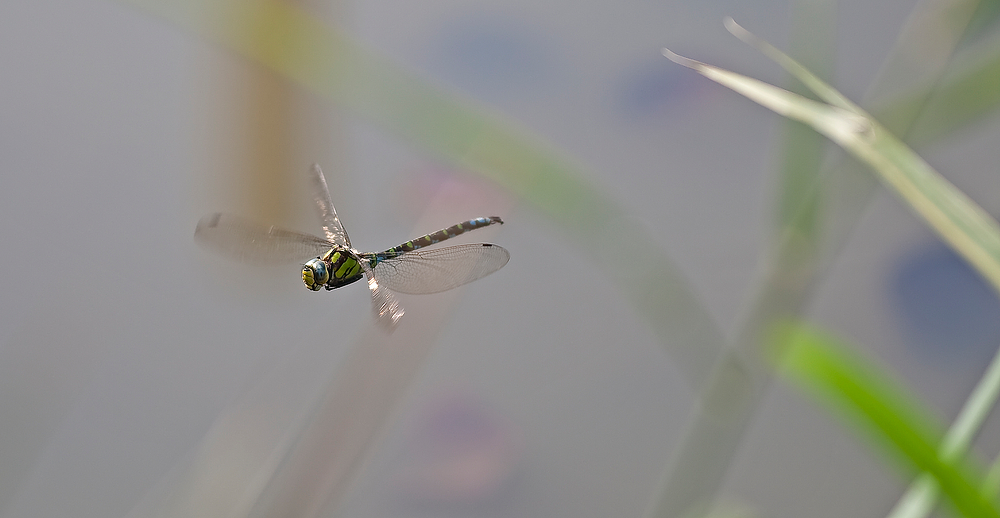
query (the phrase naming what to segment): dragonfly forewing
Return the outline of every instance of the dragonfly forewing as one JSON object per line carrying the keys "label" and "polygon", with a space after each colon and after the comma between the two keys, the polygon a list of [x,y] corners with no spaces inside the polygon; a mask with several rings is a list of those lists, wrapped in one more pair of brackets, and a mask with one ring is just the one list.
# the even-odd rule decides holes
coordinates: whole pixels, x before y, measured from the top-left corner
{"label": "dragonfly forewing", "polygon": [[244,263],[262,265],[284,264],[302,261],[311,257],[315,257],[333,247],[333,243],[313,235],[291,231],[272,226],[260,224],[231,214],[215,213],[201,219],[196,228],[195,239],[201,246]]}
{"label": "dragonfly forewing", "polygon": [[318,164],[313,164],[310,173],[313,191],[313,198],[325,237],[330,241],[346,248],[351,248],[349,236],[340,222],[333,204],[324,175]]}

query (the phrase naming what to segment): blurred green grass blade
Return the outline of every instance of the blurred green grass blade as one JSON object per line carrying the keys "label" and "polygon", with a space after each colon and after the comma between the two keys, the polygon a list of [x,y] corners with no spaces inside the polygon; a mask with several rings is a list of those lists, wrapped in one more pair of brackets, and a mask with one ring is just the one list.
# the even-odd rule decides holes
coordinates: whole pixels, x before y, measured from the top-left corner
{"label": "blurred green grass blade", "polygon": [[336,30],[325,25],[292,4],[273,0],[224,0],[220,2],[123,0],[175,23],[263,65],[328,100],[416,144],[421,149],[444,158],[498,184],[561,227],[565,237],[588,257],[601,261],[591,248],[596,238],[610,250],[642,250],[642,261],[632,261],[627,268],[607,268],[602,262],[599,267],[619,285],[637,313],[647,322],[692,384],[703,384],[725,339],[674,264],[637,220],[585,178],[591,176],[582,168],[525,131],[451,94],[432,86],[389,62],[360,48]]}
{"label": "blurred green grass blade", "polygon": [[[776,317],[785,318],[800,313],[818,268],[819,249],[823,241],[822,208],[823,198],[817,187],[824,151],[829,145],[824,137],[801,123],[788,119],[785,128],[784,154],[780,171],[773,234],[755,290],[749,295],[749,309],[729,349],[725,351],[685,425],[681,438],[646,511],[648,517],[694,516],[710,508],[737,451],[747,425],[751,420],[770,381],[769,368],[758,360],[760,326]],[[834,26],[828,21],[835,18],[833,2],[809,0],[793,2],[792,45],[800,56],[823,69],[829,69],[833,62]]]}
{"label": "blurred green grass blade", "polygon": [[1000,0],[982,0],[979,4],[972,22],[969,26],[968,36],[967,40],[972,39],[986,32],[1000,20]]}
{"label": "blurred green grass blade", "polygon": [[[967,197],[929,167],[925,162],[860,109],[844,102],[821,87],[817,94],[837,105],[825,105],[746,77],[667,54],[673,59],[709,77],[786,116],[802,120],[826,135],[875,169],[882,181],[891,187],[951,245],[972,263],[1000,292],[1000,233],[995,222]],[[993,366],[969,402],[970,413],[964,415],[956,424],[955,431],[942,446],[942,453],[956,454],[965,448],[996,398],[996,378],[1000,366]],[[936,485],[925,480],[916,483],[896,508],[897,516],[921,516],[929,512],[936,497]],[[809,85],[822,83],[805,69],[796,65],[785,68]],[[767,50],[769,55],[780,55],[779,51],[743,34],[744,40]],[[784,66],[793,62],[786,56],[779,60]]]}
{"label": "blurred green grass blade", "polygon": [[[1000,390],[1000,351],[998,351],[986,369],[984,376],[979,381],[946,434],[939,448],[939,455],[942,460],[949,462],[966,454],[973,440],[996,403]],[[923,518],[932,511],[937,498],[938,489],[931,476],[924,473],[913,483],[888,516],[890,518]],[[995,493],[986,489],[984,493],[991,496]],[[989,487],[989,475],[984,487]]]}
{"label": "blurred green grass blade", "polygon": [[754,47],[780,65],[794,77],[800,81],[809,89],[830,105],[854,112],[861,109],[858,106],[803,67],[797,62],[764,40],[759,38],[743,28],[730,17],[726,17],[724,23],[729,32],[749,45]]}
{"label": "blurred green grass blade", "polygon": [[[790,249],[795,255],[794,262],[801,263],[806,267],[815,263],[815,251],[821,239],[822,196],[818,195],[817,188],[828,142],[819,134],[798,121],[786,119],[783,138],[781,167],[779,173],[777,219],[775,224],[777,240],[771,243],[772,253],[769,257],[780,258],[782,243],[786,240],[794,240],[801,245]],[[834,25],[828,21],[835,18],[835,3],[825,0],[792,2],[793,15],[789,47],[794,49],[798,60],[807,64],[821,76],[829,76],[832,72],[835,43]],[[801,95],[807,93],[808,87],[794,80],[790,90]]]}
{"label": "blurred green grass blade", "polygon": [[906,492],[887,515],[887,518],[918,518],[928,516],[934,509],[937,504],[940,493],[939,488],[935,481],[934,477],[926,473],[922,473],[911,483]]}
{"label": "blurred green grass blade", "polygon": [[[879,182],[857,161],[848,160],[826,172],[809,188],[803,182],[797,187],[805,187],[799,213],[795,214],[796,201],[792,197],[793,185],[782,185],[778,240],[763,264],[760,286],[751,297],[748,315],[735,337],[733,349],[726,352],[682,438],[677,456],[670,463],[647,515],[660,517],[681,516],[714,498],[748,423],[752,418],[759,400],[754,391],[765,391],[772,374],[758,362],[761,332],[776,318],[788,318],[801,314],[827,266],[856,224]],[[926,0],[913,9],[867,96],[892,102],[899,98],[899,90],[922,92],[920,96],[906,98],[911,101],[908,108],[883,122],[899,134],[907,134],[923,112],[924,105],[941,80],[960,41],[964,39],[983,2],[979,0]],[[821,42],[826,28],[832,28],[833,8],[811,0],[795,2],[794,23],[813,28],[805,42],[795,38],[789,45],[798,52],[813,45],[834,49],[834,42]],[[934,53],[920,53],[930,44]],[[736,394],[734,400],[725,401],[726,394]]]}
{"label": "blurred green grass blade", "polygon": [[[860,108],[842,101],[842,95],[829,93],[832,89],[818,78],[773,47],[767,45],[770,53],[782,56],[778,63],[809,86],[817,85],[814,91],[825,99],[834,98],[836,107],[849,107],[851,114],[844,114],[844,121],[834,121],[830,115],[803,110],[801,120],[829,137],[855,156],[872,167],[884,184],[890,187],[949,244],[962,255],[1000,292],[1000,228],[995,220],[966,195],[929,166],[925,161]],[[791,97],[803,98],[786,91],[783,96],[768,84],[770,93],[784,98],[782,102],[792,102]],[[854,132],[844,132],[844,124],[858,124]]]}
{"label": "blurred green grass blade", "polygon": [[663,49],[663,54],[674,62],[691,69],[735,91],[783,116],[806,123],[846,148],[851,139],[856,139],[858,134],[870,131],[870,123],[865,117],[858,115],[852,110],[820,103],[755,79],[678,55],[667,49]]}
{"label": "blurred green grass blade", "polygon": [[874,110],[875,115],[881,120],[888,120],[900,117],[907,113],[921,110],[920,116],[908,139],[914,145],[923,145],[951,134],[960,129],[985,118],[1000,107],[1000,47],[993,55],[981,61],[974,67],[944,83],[928,96],[926,92],[919,92],[891,101]]}
{"label": "blurred green grass blade", "polygon": [[[945,70],[952,67],[957,48],[973,39],[995,20],[1000,11],[1000,0],[935,0],[923,2],[914,9],[879,77],[866,97],[866,105],[871,105],[871,111],[880,122],[912,146],[921,146],[948,135],[983,118],[1000,106],[1000,45],[995,39],[978,44],[980,49],[965,49],[966,54],[973,50],[987,56],[976,60],[963,71],[946,80]],[[989,50],[983,53],[982,46]]]}
{"label": "blurred green grass blade", "polygon": [[[998,0],[923,0],[914,6],[877,76],[864,95],[864,104],[874,106],[897,106],[901,99],[907,100],[905,109],[885,111],[876,109],[878,121],[896,135],[911,141],[928,119],[922,115],[929,110],[928,102],[943,83],[949,69],[954,67],[955,57],[962,42],[970,39],[971,27],[982,14],[982,4]],[[864,212],[878,185],[876,177],[870,174],[865,164],[854,160],[844,160],[825,175],[821,189],[828,201],[829,210],[825,217],[828,237],[825,249],[836,251],[843,246]]]}
{"label": "blurred green grass blade", "polygon": [[[1000,229],[995,221],[970,199],[935,171],[908,147],[860,109],[850,110],[817,102],[757,80],[666,52],[671,59],[700,73],[782,115],[804,122],[829,138],[872,168],[884,184],[892,189],[954,249],[971,264],[1000,292]],[[809,84],[821,81],[799,67],[788,70],[798,77],[807,76],[803,82]]]}
{"label": "blurred green grass blade", "polygon": [[983,493],[990,497],[996,499],[1000,490],[1000,457],[997,457],[994,462],[990,467],[983,484]]}
{"label": "blurred green grass blade", "polygon": [[[857,116],[865,117],[871,129],[857,134],[869,133],[869,138],[846,138],[841,127],[830,127],[827,119],[804,108],[797,111],[784,108],[790,99],[784,98],[776,104],[793,116],[798,115],[873,167],[884,182],[896,188],[897,192],[947,240],[972,262],[1000,289],[996,267],[1000,259],[1000,239],[996,223],[969,199],[934,171],[921,159],[859,108],[848,102],[808,71],[773,47],[747,33],[730,21],[729,29],[742,39],[760,49],[813,89],[817,95],[832,104],[831,111],[842,108],[852,112],[847,121],[855,121]],[[941,446],[941,456],[946,459],[954,458],[964,453],[997,398],[997,391],[1000,386],[1000,357],[991,365]],[[925,480],[916,483],[900,503],[898,516],[920,516],[930,511],[936,496],[936,485]],[[770,107],[776,103],[769,97],[776,92],[761,93],[758,84],[725,78],[745,90],[749,90],[761,104]]]}
{"label": "blurred green grass blade", "polygon": [[987,517],[1000,517],[1000,511],[977,489],[979,477],[970,466],[958,459],[944,459],[939,456],[936,444],[941,440],[933,421],[904,387],[895,384],[887,373],[848,351],[846,346],[830,336],[803,324],[785,324],[775,328],[771,345],[781,373],[810,392],[825,404],[840,411],[852,425],[864,431],[905,467],[915,468],[932,476],[953,506],[966,516]]}
{"label": "blurred green grass blade", "polygon": [[[650,508],[649,516],[675,516],[686,512],[711,499],[727,469],[746,424],[755,412],[756,400],[747,394],[766,389],[770,376],[766,369],[750,372],[756,368],[760,333],[774,319],[800,314],[823,270],[823,262],[830,260],[818,256],[819,250],[809,233],[814,226],[821,195],[832,194],[826,222],[821,223],[833,240],[823,249],[836,250],[855,224],[876,183],[856,162],[849,161],[806,192],[799,215],[794,214],[794,199],[784,206],[780,220],[791,224],[780,233],[776,249],[765,266],[763,282],[750,307],[748,318],[738,334],[735,350],[725,356],[686,432],[679,452],[666,473],[656,500]],[[978,1],[925,1],[911,16],[872,91],[888,100],[901,84],[931,92],[947,67],[952,50],[964,33]],[[888,122],[905,134],[919,116],[922,105],[914,102],[909,111]],[[928,32],[933,34],[937,52],[920,60],[918,69],[912,64],[913,49],[928,43]],[[741,371],[725,367],[731,356],[741,358]],[[722,394],[720,401],[711,406],[712,394]],[[743,388],[743,392],[726,390],[726,386]],[[724,401],[726,393],[737,396],[730,401]],[[841,106],[852,107],[853,103],[843,100]]]}

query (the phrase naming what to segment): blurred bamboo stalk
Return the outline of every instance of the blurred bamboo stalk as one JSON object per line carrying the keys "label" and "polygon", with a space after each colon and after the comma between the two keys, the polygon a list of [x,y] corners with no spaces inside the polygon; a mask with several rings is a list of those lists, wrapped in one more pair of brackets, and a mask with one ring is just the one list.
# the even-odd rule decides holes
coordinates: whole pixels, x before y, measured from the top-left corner
{"label": "blurred bamboo stalk", "polygon": [[[345,140],[346,129],[330,106],[284,76],[253,61],[233,59],[231,54],[210,54],[202,68],[209,95],[208,109],[204,111],[208,133],[203,140],[203,171],[216,178],[209,192],[232,193],[232,202],[240,212],[258,220],[288,225],[296,216],[302,217],[301,194],[296,188],[304,177],[302,172],[312,163],[321,163],[330,184],[342,192],[350,185],[344,172],[349,166],[349,155]],[[213,18],[219,32],[241,31],[246,38],[266,47],[271,36],[268,20],[256,18],[222,18]],[[324,2],[322,17],[331,22],[342,20],[345,9],[341,2]],[[306,8],[307,0],[281,0],[298,8]],[[308,214],[310,224],[315,216]]]}

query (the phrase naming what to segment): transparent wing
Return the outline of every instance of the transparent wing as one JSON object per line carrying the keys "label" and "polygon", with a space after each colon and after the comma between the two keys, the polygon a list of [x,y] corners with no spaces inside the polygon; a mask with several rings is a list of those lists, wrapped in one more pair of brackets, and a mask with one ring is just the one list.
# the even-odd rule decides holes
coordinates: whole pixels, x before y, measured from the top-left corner
{"label": "transparent wing", "polygon": [[430,294],[449,290],[481,278],[502,268],[509,261],[509,252],[500,246],[489,244],[477,243],[434,249],[423,249],[407,252],[397,257],[386,259],[378,263],[374,269],[375,277],[381,286],[397,292],[409,294]]}
{"label": "transparent wing", "polygon": [[317,256],[333,247],[333,243],[312,235],[285,230],[272,226],[259,224],[240,217],[228,214],[216,213],[200,219],[195,232],[195,241],[205,248],[245,263],[263,265],[288,263],[300,261]]}
{"label": "transparent wing", "polygon": [[318,164],[313,164],[310,171],[310,175],[313,186],[313,197],[324,233],[325,237],[330,241],[346,248],[351,248],[349,237],[339,220],[332,202],[324,175]]}
{"label": "transparent wing", "polygon": [[372,308],[378,325],[385,330],[390,333],[394,330],[405,311],[399,303],[395,296],[385,287],[380,285],[373,273],[371,269],[366,262],[362,262],[361,265],[367,278],[372,297]]}

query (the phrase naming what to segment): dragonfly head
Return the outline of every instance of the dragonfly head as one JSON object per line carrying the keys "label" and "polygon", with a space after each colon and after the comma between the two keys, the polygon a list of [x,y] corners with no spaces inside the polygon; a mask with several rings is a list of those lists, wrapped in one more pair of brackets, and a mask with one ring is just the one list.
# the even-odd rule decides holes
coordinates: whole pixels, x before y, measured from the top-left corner
{"label": "dragonfly head", "polygon": [[318,291],[329,281],[329,272],[325,262],[318,258],[314,258],[306,263],[302,269],[302,278],[307,288],[314,291]]}

